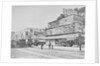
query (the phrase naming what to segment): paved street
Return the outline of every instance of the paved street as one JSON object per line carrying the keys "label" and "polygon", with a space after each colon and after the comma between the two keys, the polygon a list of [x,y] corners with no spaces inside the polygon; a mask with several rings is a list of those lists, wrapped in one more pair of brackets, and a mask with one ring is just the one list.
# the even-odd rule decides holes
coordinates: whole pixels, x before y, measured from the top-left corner
{"label": "paved street", "polygon": [[40,49],[40,47],[26,48],[12,48],[11,51],[11,58],[27,58],[31,59],[29,58],[36,59],[34,58],[39,59],[57,59],[55,58],[60,59],[84,59],[84,50],[82,47],[82,52],[81,50],[80,52],[78,47],[54,47],[54,49],[48,49],[47,45],[46,47],[45,45],[43,50]]}

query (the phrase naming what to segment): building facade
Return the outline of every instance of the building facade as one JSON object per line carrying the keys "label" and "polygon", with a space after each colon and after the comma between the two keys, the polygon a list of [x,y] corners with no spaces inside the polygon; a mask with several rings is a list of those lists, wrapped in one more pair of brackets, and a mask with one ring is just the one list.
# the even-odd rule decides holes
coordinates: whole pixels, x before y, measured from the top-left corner
{"label": "building facade", "polygon": [[16,37],[20,40],[21,39],[25,39],[26,40],[30,39],[34,40],[40,37],[44,37],[45,36],[45,32],[44,29],[32,28],[27,28],[22,30],[18,32],[17,31],[17,36],[19,37]]}
{"label": "building facade", "polygon": [[[63,39],[65,42],[66,39],[66,41],[70,39],[71,40],[75,40],[73,38],[77,37],[75,36],[74,35],[75,34],[77,34],[82,33],[83,34],[82,32],[86,33],[84,32],[85,26],[85,10],[84,9],[86,8],[82,7],[84,8],[76,9],[63,9],[63,17],[60,16],[60,19],[56,19],[56,20],[49,23],[48,24],[48,29],[46,29],[46,35],[47,37],[51,37],[51,39],[56,36],[57,37],[58,35],[58,38],[56,38],[52,41],[55,41],[57,44],[56,39],[58,41],[59,40],[60,41],[61,40]],[[59,36],[66,35],[71,35],[72,33],[73,35],[74,36],[71,36],[67,38],[67,37],[64,39],[63,38],[62,36],[62,39],[61,38],[60,36],[60,40],[59,38]]]}

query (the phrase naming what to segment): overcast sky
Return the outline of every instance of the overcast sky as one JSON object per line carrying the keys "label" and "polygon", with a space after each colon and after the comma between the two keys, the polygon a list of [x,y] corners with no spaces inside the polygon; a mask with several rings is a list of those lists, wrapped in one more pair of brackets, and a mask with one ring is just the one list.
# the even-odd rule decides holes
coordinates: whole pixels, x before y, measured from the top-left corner
{"label": "overcast sky", "polygon": [[56,20],[57,17],[63,12],[63,8],[67,8],[66,9],[70,8],[74,9],[72,8],[80,8],[84,6],[74,6],[76,5],[72,6],[67,6],[69,5],[65,6],[66,5],[62,6],[56,6],[58,5],[55,6],[51,5],[53,6],[48,5],[48,6],[43,5],[45,6],[42,5],[42,6],[37,5],[39,6],[13,6],[12,9],[12,31],[19,31],[24,29],[28,27],[39,28],[43,28],[48,27],[48,23],[52,21]]}

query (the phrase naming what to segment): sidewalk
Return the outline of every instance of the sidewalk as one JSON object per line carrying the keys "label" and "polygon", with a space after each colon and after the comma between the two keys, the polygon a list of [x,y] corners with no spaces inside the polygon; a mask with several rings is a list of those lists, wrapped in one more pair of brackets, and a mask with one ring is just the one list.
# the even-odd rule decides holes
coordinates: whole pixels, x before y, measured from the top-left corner
{"label": "sidewalk", "polygon": [[[71,51],[80,51],[79,48],[80,47],[69,47],[57,46],[53,46],[53,50],[60,50],[64,51],[62,50]],[[45,49],[49,49],[49,46],[45,45],[42,47]],[[83,51],[86,49],[82,48],[82,52]],[[41,48],[39,45],[38,48]]]}

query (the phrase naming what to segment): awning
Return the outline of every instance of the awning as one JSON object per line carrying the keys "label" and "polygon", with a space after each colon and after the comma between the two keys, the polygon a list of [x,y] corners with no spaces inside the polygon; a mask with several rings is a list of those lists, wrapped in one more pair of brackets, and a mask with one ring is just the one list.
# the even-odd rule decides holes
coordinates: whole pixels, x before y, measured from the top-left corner
{"label": "awning", "polygon": [[78,34],[70,34],[66,35],[63,35],[55,36],[43,37],[39,37],[39,39],[43,39],[47,40],[52,39],[58,39],[65,38],[69,40],[76,39],[74,38],[78,37]]}

